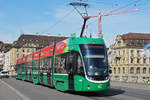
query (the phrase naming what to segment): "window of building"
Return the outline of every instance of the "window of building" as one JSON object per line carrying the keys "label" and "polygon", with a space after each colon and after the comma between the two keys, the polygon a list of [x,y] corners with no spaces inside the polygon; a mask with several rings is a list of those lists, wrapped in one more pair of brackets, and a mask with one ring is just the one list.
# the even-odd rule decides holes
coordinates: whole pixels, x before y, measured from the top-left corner
{"label": "window of building", "polygon": [[123,55],[125,55],[125,50],[123,50]]}
{"label": "window of building", "polygon": [[139,66],[136,70],[136,73],[139,74],[140,74],[140,68]]}
{"label": "window of building", "polygon": [[133,63],[133,59],[134,60],[132,57],[130,63]]}
{"label": "window of building", "polygon": [[137,55],[139,55],[139,52],[141,51],[137,50]]}
{"label": "window of building", "polygon": [[122,42],[120,41],[118,41],[118,44]]}
{"label": "window of building", "polygon": [[23,52],[25,52],[24,48],[23,47]]}
{"label": "window of building", "polygon": [[146,41],[143,40],[143,44],[146,44],[144,42]]}
{"label": "window of building", "polygon": [[116,68],[114,68],[114,74],[116,74]]}
{"label": "window of building", "polygon": [[118,51],[118,55],[120,55],[120,51]]}
{"label": "window of building", "polygon": [[130,40],[130,45],[133,45],[134,44],[133,40]]}
{"label": "window of building", "polygon": [[133,50],[131,50],[131,54],[133,54]]}
{"label": "window of building", "polygon": [[137,40],[137,46],[141,45],[140,44],[140,40]]}
{"label": "window of building", "polygon": [[143,62],[145,65],[146,61],[146,58],[143,58]]}
{"label": "window of building", "polygon": [[133,74],[134,72],[134,68],[132,66],[130,69],[130,74]]}
{"label": "window of building", "polygon": [[125,68],[123,66],[123,74],[125,74]]}
{"label": "window of building", "polygon": [[143,74],[146,74],[146,68],[144,66],[143,70]]}
{"label": "window of building", "polygon": [[137,63],[140,63],[140,58],[137,58]]}
{"label": "window of building", "polygon": [[118,72],[120,75],[120,68],[118,68]]}

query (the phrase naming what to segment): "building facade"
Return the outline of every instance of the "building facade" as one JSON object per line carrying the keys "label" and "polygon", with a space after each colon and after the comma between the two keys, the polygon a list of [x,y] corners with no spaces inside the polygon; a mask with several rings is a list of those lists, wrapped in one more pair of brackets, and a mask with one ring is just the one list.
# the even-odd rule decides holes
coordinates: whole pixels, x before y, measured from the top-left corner
{"label": "building facade", "polygon": [[[3,51],[4,53],[4,63],[3,70],[5,70],[10,71],[11,67],[10,68],[11,63],[11,59],[10,61],[11,55],[11,51],[10,51],[12,47],[12,44],[5,43]],[[10,73],[11,75],[11,72]]]}
{"label": "building facade", "polygon": [[150,34],[131,33],[130,33],[126,34],[120,35],[117,36],[114,44],[109,47],[109,50],[112,50],[112,54],[110,58],[110,66],[112,71],[111,78],[112,81],[121,81],[128,82],[143,83],[150,84],[150,55],[142,54],[141,53],[143,49],[143,45],[149,44],[150,42]]}
{"label": "building facade", "polygon": [[50,45],[54,42],[56,42],[69,38],[67,37],[53,36],[49,36],[37,35],[39,34],[33,35],[23,34],[17,39],[19,40],[17,40],[12,43],[11,47],[6,48],[5,51],[5,68],[7,68],[9,70],[10,74],[10,75],[14,75],[15,71],[16,60],[19,58],[20,58],[28,54],[36,51],[40,49]]}
{"label": "building facade", "polygon": [[2,70],[4,63],[4,51],[3,53],[4,44],[1,40],[0,42],[0,70]]}
{"label": "building facade", "polygon": [[37,35],[39,34],[37,32],[36,35],[22,34],[18,39],[18,40],[13,43],[13,47],[17,48],[16,49],[16,51],[17,59],[26,55],[33,52],[45,47],[50,45],[54,42],[62,41],[63,40],[68,38],[68,37],[52,36]]}

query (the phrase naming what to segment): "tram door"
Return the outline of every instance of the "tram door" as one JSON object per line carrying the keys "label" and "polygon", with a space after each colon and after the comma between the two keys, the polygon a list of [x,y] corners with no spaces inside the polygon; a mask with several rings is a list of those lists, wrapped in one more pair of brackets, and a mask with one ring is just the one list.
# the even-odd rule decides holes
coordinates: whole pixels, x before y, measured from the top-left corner
{"label": "tram door", "polygon": [[69,53],[67,61],[67,69],[68,73],[69,85],[69,90],[74,90],[74,78],[75,70],[76,62],[75,64],[76,60],[75,62],[76,57],[75,52],[70,52],[72,53]]}
{"label": "tram door", "polygon": [[49,72],[51,71],[47,72],[47,80],[48,86],[51,86],[51,72]]}
{"label": "tram door", "polygon": [[74,90],[74,76],[73,72],[70,72],[68,78],[69,76],[69,88],[70,90]]}
{"label": "tram door", "polygon": [[51,73],[52,67],[51,66],[52,58],[48,58],[48,59],[47,63],[48,61],[47,66],[48,64],[47,69],[47,80],[48,86],[51,86]]}
{"label": "tram door", "polygon": [[29,77],[29,81],[32,81],[31,75],[31,71],[30,70]]}
{"label": "tram door", "polygon": [[28,80],[28,71],[26,67],[26,80]]}
{"label": "tram door", "polygon": [[41,72],[40,75],[41,80],[41,84],[44,84],[43,79],[43,72]]}

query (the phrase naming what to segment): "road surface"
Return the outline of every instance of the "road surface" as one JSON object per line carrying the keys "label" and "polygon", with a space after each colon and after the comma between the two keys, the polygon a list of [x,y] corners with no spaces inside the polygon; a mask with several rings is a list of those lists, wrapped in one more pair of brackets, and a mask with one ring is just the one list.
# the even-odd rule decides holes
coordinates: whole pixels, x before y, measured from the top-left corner
{"label": "road surface", "polygon": [[35,85],[31,83],[25,81],[17,80],[13,78],[8,78],[10,79],[1,79],[0,82],[0,100],[150,100],[150,86],[148,86],[141,84],[140,85],[125,83],[113,82],[112,81],[110,90],[106,92],[87,93],[79,92],[62,92],[58,91],[55,89],[47,87],[40,85]]}

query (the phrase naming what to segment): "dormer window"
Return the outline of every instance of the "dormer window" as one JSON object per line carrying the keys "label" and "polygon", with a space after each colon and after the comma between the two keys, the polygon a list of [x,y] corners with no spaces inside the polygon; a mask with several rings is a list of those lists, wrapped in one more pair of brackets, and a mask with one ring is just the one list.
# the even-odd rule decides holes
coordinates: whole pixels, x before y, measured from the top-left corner
{"label": "dormer window", "polygon": [[134,44],[133,40],[130,40],[130,45],[133,45]]}
{"label": "dormer window", "polygon": [[140,40],[137,40],[137,44],[135,45],[140,46]]}

